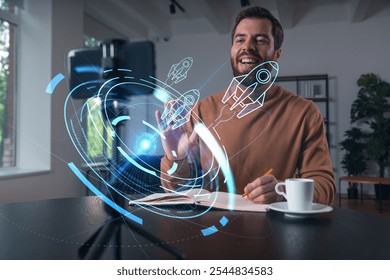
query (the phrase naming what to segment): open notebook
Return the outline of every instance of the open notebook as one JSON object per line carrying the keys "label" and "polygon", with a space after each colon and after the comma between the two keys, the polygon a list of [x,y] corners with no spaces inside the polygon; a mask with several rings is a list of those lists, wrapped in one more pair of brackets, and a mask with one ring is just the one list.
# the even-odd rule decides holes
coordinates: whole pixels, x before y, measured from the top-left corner
{"label": "open notebook", "polygon": [[[197,188],[185,191],[166,193],[156,193],[140,199],[130,201],[128,205],[153,205],[157,206],[170,205],[193,204],[211,207],[219,209],[258,212],[267,212],[269,207],[267,204],[256,204],[246,200],[242,195],[235,194],[231,194],[224,192],[210,192],[204,189]],[[230,197],[232,197],[232,203],[230,203]]]}

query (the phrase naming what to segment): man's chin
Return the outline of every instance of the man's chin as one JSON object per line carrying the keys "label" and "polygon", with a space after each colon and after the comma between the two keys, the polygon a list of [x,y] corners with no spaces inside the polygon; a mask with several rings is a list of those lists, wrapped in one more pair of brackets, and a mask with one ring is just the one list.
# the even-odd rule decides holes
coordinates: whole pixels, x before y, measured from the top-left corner
{"label": "man's chin", "polygon": [[233,73],[234,77],[238,77],[241,76],[246,75],[251,71],[244,71],[246,72],[242,71],[238,71],[233,69]]}
{"label": "man's chin", "polygon": [[237,74],[239,75],[234,74],[234,77],[243,77],[239,79],[238,78],[238,82],[242,85],[246,87],[250,86],[251,85],[256,82],[257,82],[256,78],[256,74],[254,73],[250,74],[252,75],[246,76],[249,74],[247,73],[243,74]]}
{"label": "man's chin", "polygon": [[[253,84],[254,83],[258,82],[257,79],[256,75],[258,71],[252,73],[248,76],[249,73],[260,64],[259,62],[259,64],[247,65],[238,64],[232,65],[232,69],[234,77],[245,76],[247,76],[241,79],[240,83],[245,86],[247,87]],[[269,65],[265,64],[262,68],[267,70],[272,73],[273,68]]]}
{"label": "man's chin", "polygon": [[239,76],[246,75],[252,71],[258,64],[254,65],[251,65],[247,67],[242,67],[242,69],[238,69],[237,67],[233,68],[233,73],[235,77]]}

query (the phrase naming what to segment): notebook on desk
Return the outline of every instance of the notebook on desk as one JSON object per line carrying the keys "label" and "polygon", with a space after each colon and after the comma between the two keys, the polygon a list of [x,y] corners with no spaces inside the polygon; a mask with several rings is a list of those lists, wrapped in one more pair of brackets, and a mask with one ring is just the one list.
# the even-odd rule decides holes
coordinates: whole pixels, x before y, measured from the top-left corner
{"label": "notebook on desk", "polygon": [[169,193],[156,193],[140,199],[130,201],[128,205],[147,205],[162,206],[169,205],[192,204],[210,207],[218,209],[242,211],[257,212],[266,212],[269,208],[268,204],[258,204],[250,202],[238,194],[230,194],[226,192],[210,192],[204,189],[192,189],[190,190],[177,192],[173,191]]}

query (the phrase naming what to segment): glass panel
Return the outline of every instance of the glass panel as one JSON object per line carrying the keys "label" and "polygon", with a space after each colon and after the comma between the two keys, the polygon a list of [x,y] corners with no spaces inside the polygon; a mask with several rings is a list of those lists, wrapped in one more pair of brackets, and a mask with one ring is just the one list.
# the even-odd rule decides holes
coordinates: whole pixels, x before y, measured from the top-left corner
{"label": "glass panel", "polygon": [[14,3],[13,2],[15,1],[5,0],[0,0],[0,9],[11,13],[16,13],[16,8]]}
{"label": "glass panel", "polygon": [[[88,108],[86,129],[87,133],[87,143],[85,143],[88,156],[96,162],[104,162],[112,157],[112,147],[111,126],[107,125],[102,113],[102,104],[101,100],[98,96],[97,98],[92,98],[86,102]],[[95,47],[99,46],[100,41],[93,37],[84,34],[84,45],[87,47]]]}
{"label": "glass panel", "polygon": [[5,21],[0,20],[0,167],[10,167],[15,166],[15,86],[15,47],[14,43],[15,35],[15,26]]}
{"label": "glass panel", "polygon": [[102,104],[101,100],[98,96],[97,98],[93,98],[87,101],[88,113],[87,120],[87,135],[88,143],[86,143],[87,149],[87,153],[90,158],[93,158],[97,161],[101,160],[103,161],[108,159],[112,157],[112,148],[111,128],[104,120],[102,113]]}

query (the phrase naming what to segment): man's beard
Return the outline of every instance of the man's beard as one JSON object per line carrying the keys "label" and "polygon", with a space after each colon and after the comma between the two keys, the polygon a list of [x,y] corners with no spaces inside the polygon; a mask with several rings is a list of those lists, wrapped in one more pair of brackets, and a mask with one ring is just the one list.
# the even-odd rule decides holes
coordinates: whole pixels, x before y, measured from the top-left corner
{"label": "man's beard", "polygon": [[[236,59],[231,58],[231,64],[232,70],[234,77],[236,77],[246,75],[250,72],[256,67],[260,64],[264,62],[263,58],[256,53],[249,51],[251,52],[244,52],[239,55]],[[249,70],[245,71],[241,71],[238,69],[238,65],[240,62],[240,58],[245,55],[249,55],[256,58],[259,62],[253,65]],[[247,87],[257,81],[256,76],[257,71],[253,72],[247,77],[242,81],[242,84]],[[235,59],[236,63],[233,63]]]}
{"label": "man's beard", "polygon": [[[272,73],[272,66],[271,66],[267,63],[260,68],[253,72],[249,75],[250,72],[259,65],[265,62],[267,62],[262,59],[257,59],[260,61],[256,64],[253,64],[253,67],[252,67],[246,71],[241,71],[238,69],[238,65],[239,61],[235,65],[232,59],[231,60],[231,64],[232,70],[234,77],[236,77],[243,76],[240,80],[239,78],[239,82],[244,86],[247,87],[253,84],[254,83],[258,82],[257,77],[257,73],[262,69],[266,69],[269,71],[268,72]],[[245,75],[248,75],[248,76],[244,76]],[[260,76],[262,75],[261,73]]]}
{"label": "man's beard", "polygon": [[[238,81],[242,80],[241,83],[243,85],[246,87],[250,86],[251,85],[257,81],[256,76],[257,71],[253,72],[248,76],[241,79]],[[249,70],[244,72],[240,72],[236,64],[235,66],[232,60],[231,65],[234,77],[236,77],[246,75],[254,68],[261,63],[255,65]]]}

